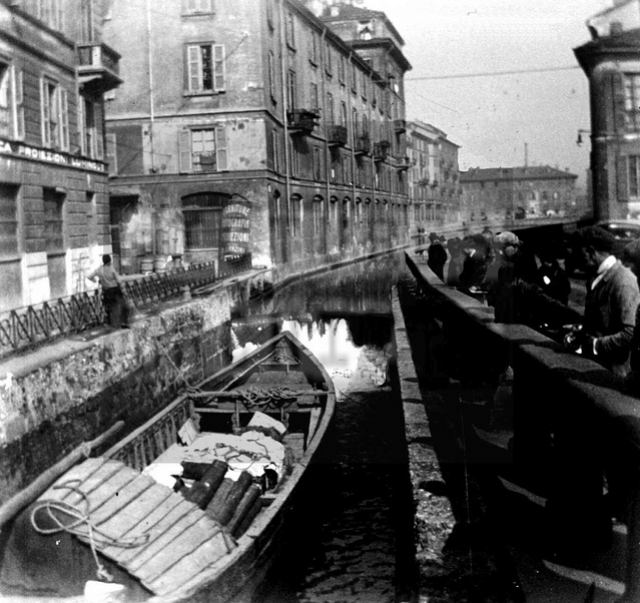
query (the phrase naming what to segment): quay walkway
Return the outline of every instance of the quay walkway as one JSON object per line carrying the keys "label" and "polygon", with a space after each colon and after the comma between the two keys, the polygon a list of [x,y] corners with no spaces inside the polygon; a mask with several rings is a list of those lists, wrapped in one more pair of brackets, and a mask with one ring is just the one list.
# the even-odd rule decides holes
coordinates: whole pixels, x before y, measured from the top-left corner
{"label": "quay walkway", "polygon": [[[421,602],[548,603],[640,603],[640,400],[626,394],[620,381],[596,363],[566,352],[561,345],[525,326],[494,323],[493,309],[443,284],[416,255],[406,254],[407,272],[398,285],[393,302],[399,383],[403,401],[414,505],[416,599]],[[613,518],[607,502],[608,483],[621,481],[628,504],[628,516]]]}

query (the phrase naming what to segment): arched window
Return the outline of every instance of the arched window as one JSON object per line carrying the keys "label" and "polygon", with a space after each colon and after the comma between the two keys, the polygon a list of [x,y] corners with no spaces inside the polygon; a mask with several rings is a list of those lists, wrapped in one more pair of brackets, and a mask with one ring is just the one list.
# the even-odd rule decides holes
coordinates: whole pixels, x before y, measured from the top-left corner
{"label": "arched window", "polygon": [[188,195],[182,198],[182,207],[184,219],[186,248],[190,250],[197,249],[213,249],[219,247],[221,230],[222,210],[229,198],[229,194],[210,192]]}
{"label": "arched window", "polygon": [[298,194],[291,195],[290,210],[290,234],[295,237],[300,236],[302,230],[301,226],[302,222],[302,197]]}
{"label": "arched window", "polygon": [[313,199],[312,212],[313,210],[313,230],[314,236],[320,235],[322,232],[324,217],[324,200],[322,196],[316,195]]}

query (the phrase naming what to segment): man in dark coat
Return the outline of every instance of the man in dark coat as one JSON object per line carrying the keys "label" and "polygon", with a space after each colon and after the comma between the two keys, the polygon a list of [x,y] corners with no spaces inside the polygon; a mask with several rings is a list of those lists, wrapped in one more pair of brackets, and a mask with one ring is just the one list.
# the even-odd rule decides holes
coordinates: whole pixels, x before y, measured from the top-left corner
{"label": "man in dark coat", "polygon": [[615,237],[603,229],[596,226],[581,229],[574,234],[573,246],[582,262],[588,277],[584,317],[584,335],[581,339],[583,353],[609,368],[613,373],[626,378],[630,371],[630,350],[636,322],[636,311],[640,302],[640,293],[637,280],[632,271],[621,263],[612,253],[616,242]]}
{"label": "man in dark coat", "polygon": [[436,233],[432,232],[429,236],[431,242],[428,251],[428,259],[427,263],[430,269],[444,282],[444,267],[448,258],[447,252],[444,247],[441,239]]}

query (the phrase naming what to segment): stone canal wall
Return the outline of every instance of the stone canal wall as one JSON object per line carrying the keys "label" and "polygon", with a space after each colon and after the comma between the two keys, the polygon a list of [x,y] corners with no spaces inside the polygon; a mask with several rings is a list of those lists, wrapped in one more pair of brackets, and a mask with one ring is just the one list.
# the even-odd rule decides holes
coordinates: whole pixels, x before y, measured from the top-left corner
{"label": "stone canal wall", "polygon": [[0,364],[0,503],[27,485],[44,470],[81,443],[92,439],[107,430],[118,420],[125,420],[125,430],[118,437],[134,429],[163,407],[186,385],[198,382],[204,376],[230,361],[229,322],[232,307],[246,296],[247,288],[237,278],[234,283],[214,289],[207,297],[166,305],[152,314],[138,316],[131,329],[95,335],[82,334]]}

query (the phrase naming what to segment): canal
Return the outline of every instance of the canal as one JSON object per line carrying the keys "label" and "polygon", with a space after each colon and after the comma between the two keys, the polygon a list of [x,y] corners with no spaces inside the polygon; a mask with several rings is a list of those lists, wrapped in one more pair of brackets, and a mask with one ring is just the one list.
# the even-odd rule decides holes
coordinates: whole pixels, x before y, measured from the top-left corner
{"label": "canal", "polygon": [[331,375],[338,393],[338,406],[333,425],[325,440],[320,459],[310,470],[302,504],[291,518],[292,535],[285,551],[255,603],[390,603],[409,600],[413,556],[411,531],[413,518],[404,444],[402,409],[395,384],[392,341],[391,289],[404,267],[404,256],[398,255],[361,263],[296,282],[251,305],[232,321],[232,336],[239,354],[251,349],[280,330],[291,330],[323,363]]}

